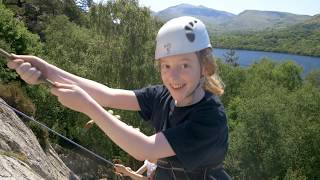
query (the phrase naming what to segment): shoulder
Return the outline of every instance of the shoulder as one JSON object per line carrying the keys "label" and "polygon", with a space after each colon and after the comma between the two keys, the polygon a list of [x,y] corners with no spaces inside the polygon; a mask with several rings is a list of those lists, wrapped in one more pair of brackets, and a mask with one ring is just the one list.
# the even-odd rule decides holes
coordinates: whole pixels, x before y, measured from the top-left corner
{"label": "shoulder", "polygon": [[[159,110],[163,109],[165,109],[160,107],[165,107],[166,101],[167,103],[169,98],[170,100],[170,94],[166,87],[162,85],[152,85],[154,86],[150,86],[140,89],[132,91],[135,93],[137,100],[139,104],[140,110],[139,112],[143,119],[147,120],[151,120],[157,122],[159,118],[160,120],[162,114]],[[153,125],[156,127],[160,126],[160,121],[156,124],[158,125]]]}
{"label": "shoulder", "polygon": [[206,91],[205,93],[204,100],[204,104],[208,105],[219,106],[223,107],[223,106],[219,97],[219,96],[216,95],[210,92]]}
{"label": "shoulder", "polygon": [[225,113],[224,112],[224,107],[219,98],[219,97],[210,92],[206,92],[204,97],[197,105],[195,109],[195,110],[200,111],[217,112],[217,111]]}
{"label": "shoulder", "polygon": [[221,124],[219,125],[226,124],[227,118],[226,116],[224,107],[220,100],[218,96],[215,95],[210,92],[206,92],[204,97],[193,110],[192,114],[193,118],[192,119],[201,121],[201,123],[210,123],[211,125],[215,124],[216,125]]}
{"label": "shoulder", "polygon": [[166,93],[168,90],[166,89],[164,85],[150,85],[152,86],[148,86],[140,89],[133,90],[133,91],[136,95],[145,94],[155,95],[160,94]]}

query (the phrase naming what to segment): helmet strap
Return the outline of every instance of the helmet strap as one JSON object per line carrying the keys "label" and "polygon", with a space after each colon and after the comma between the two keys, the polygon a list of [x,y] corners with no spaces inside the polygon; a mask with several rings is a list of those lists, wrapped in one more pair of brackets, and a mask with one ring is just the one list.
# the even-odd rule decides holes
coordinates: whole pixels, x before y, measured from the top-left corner
{"label": "helmet strap", "polygon": [[[194,95],[195,92],[198,88],[203,86],[205,79],[202,73],[203,69],[203,66],[201,62],[201,55],[199,51],[195,52],[195,53],[197,56],[200,66],[200,79],[197,85],[192,91],[193,92],[191,92],[185,97],[187,98]],[[193,100],[194,96],[193,98],[192,96],[192,102]]]}
{"label": "helmet strap", "polygon": [[185,98],[190,98],[188,97],[192,96],[191,104],[192,103],[194,99],[194,95],[196,91],[199,87],[202,87],[205,81],[205,78],[203,74],[202,75],[203,67],[203,66],[201,62],[201,56],[199,51],[195,52],[197,56],[198,60],[200,64],[200,80],[199,80],[197,85],[196,86]]}
{"label": "helmet strap", "polygon": [[193,96],[192,98],[192,102],[194,98],[193,94],[194,95],[196,91],[200,86],[201,88],[204,82],[204,77],[202,74],[201,77],[197,85],[192,91],[193,92],[191,92],[185,97],[187,98],[191,96]]}

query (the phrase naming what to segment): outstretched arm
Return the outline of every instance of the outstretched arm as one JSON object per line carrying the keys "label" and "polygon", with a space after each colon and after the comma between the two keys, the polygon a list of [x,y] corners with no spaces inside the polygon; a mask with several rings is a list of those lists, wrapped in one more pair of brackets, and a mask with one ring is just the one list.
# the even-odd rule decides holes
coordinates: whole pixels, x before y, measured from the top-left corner
{"label": "outstretched arm", "polygon": [[104,109],[92,98],[84,90],[79,87],[75,85],[64,84],[56,83],[56,87],[52,87],[52,93],[57,96],[59,101],[64,105],[76,111],[82,112],[87,115],[103,130],[105,134],[119,146],[135,158],[142,161],[146,159],[153,160],[171,156],[175,155],[175,154],[164,135],[160,132],[151,136],[147,136],[136,129],[130,126],[119,120],[114,116],[109,113]]}
{"label": "outstretched arm", "polygon": [[36,84],[40,83],[39,78],[41,76],[50,80],[54,82],[58,82],[68,84],[72,84],[76,85],[80,87],[84,90],[97,102],[102,106],[107,107],[119,109],[130,110],[140,110],[137,100],[133,91],[118,89],[113,89],[101,84],[75,75],[67,72],[53,65],[46,62],[40,58],[34,56],[22,55],[12,55],[13,58],[14,59],[8,62],[8,67],[16,70],[23,80],[30,84]]}

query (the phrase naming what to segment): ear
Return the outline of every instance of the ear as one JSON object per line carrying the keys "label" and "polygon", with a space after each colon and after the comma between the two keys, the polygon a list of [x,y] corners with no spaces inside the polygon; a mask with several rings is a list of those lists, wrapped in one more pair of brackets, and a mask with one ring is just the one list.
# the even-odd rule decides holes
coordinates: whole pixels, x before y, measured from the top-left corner
{"label": "ear", "polygon": [[202,74],[205,76],[210,76],[214,74],[215,72],[215,64],[212,62],[208,61],[208,62],[203,63],[202,68]]}
{"label": "ear", "polygon": [[206,65],[202,65],[201,68],[201,75],[203,76],[207,76],[208,74],[207,68],[204,66]]}

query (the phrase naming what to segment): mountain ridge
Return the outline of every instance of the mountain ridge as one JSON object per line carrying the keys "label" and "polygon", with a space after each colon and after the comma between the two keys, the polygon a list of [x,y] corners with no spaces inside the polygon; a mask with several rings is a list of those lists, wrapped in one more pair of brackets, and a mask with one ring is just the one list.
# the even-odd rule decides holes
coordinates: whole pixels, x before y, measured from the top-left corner
{"label": "mountain ridge", "polygon": [[236,32],[255,31],[259,31],[264,30],[269,28],[274,29],[281,29],[297,24],[301,23],[313,17],[308,15],[300,15],[287,12],[273,11],[247,10],[243,11],[237,15],[231,13],[226,11],[222,11],[214,9],[201,5],[197,6],[185,3],[173,6],[172,6],[160,11],[152,13],[156,16],[165,21],[169,20],[169,19],[181,16],[193,16],[203,21],[207,26],[209,31],[212,32],[222,33],[225,32]]}

